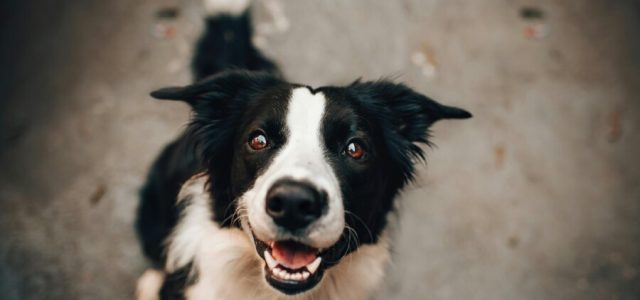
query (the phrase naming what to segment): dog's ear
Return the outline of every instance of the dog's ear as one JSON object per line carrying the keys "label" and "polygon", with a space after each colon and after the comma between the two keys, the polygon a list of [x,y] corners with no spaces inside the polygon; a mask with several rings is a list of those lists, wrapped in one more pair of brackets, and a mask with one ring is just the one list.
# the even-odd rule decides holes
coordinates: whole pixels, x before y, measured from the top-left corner
{"label": "dog's ear", "polygon": [[245,111],[245,107],[249,100],[268,89],[284,83],[279,79],[265,72],[237,71],[233,70],[219,73],[201,80],[191,85],[180,87],[170,87],[157,90],[151,93],[154,98],[166,100],[177,100],[186,102],[191,105],[193,112],[188,126],[183,135],[188,137],[184,139],[193,150],[194,155],[202,163],[204,168],[209,168],[213,163],[213,157],[220,169],[225,169],[231,161],[231,154],[234,150],[227,146],[232,143],[233,135],[236,128],[240,126],[241,116]]}
{"label": "dog's ear", "polygon": [[414,142],[427,142],[428,130],[431,125],[439,120],[448,119],[466,119],[472,117],[471,113],[463,109],[444,105],[437,102],[428,97],[418,93],[403,84],[397,84],[386,81],[378,81],[374,82],[356,82],[349,87],[358,90],[358,98],[363,99],[378,107],[378,109],[386,112],[384,118],[391,122],[394,129],[409,141]]}
{"label": "dog's ear", "polygon": [[348,87],[354,97],[363,105],[360,105],[374,115],[380,125],[388,153],[399,169],[401,180],[404,184],[413,178],[413,158],[424,159],[423,150],[416,144],[421,143],[429,145],[429,127],[437,121],[445,119],[464,119],[472,117],[471,113],[460,108],[443,105],[401,84],[397,84],[387,81],[361,82],[357,81]]}
{"label": "dog's ear", "polygon": [[177,100],[186,102],[193,106],[197,106],[204,103],[211,104],[222,104],[227,100],[236,98],[240,93],[251,93],[263,87],[280,83],[281,81],[275,77],[269,74],[261,72],[239,71],[233,70],[219,73],[201,80],[191,85],[180,87],[167,87],[152,92],[151,96],[157,99],[168,100]]}

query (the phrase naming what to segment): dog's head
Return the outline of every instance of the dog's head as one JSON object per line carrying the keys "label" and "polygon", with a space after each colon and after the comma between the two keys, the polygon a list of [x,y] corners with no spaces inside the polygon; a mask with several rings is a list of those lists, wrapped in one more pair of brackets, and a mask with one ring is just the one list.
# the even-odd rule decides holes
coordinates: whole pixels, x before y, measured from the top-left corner
{"label": "dog's head", "polygon": [[424,157],[418,143],[428,144],[428,128],[439,119],[470,118],[471,114],[461,109],[442,105],[402,85],[384,81],[370,82],[356,82],[348,86],[313,88],[284,82],[267,74],[232,71],[216,75],[190,86],[161,89],[151,94],[160,99],[184,100],[192,106],[194,115],[187,131],[212,179],[211,189],[215,219],[222,226],[241,226],[254,242],[259,256],[264,260],[265,279],[275,288],[288,295],[308,291],[320,282],[326,269],[340,262],[342,257],[357,249],[360,244],[375,244],[385,228],[387,215],[393,210],[393,199],[402,187],[412,179],[414,161]]}

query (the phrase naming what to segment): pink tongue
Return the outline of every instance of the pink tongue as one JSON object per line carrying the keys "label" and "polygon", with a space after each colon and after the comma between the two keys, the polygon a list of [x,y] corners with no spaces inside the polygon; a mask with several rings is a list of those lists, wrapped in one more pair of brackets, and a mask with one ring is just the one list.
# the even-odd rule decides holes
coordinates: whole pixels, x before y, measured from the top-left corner
{"label": "pink tongue", "polygon": [[298,269],[303,267],[313,262],[316,258],[316,251],[313,249],[300,244],[295,243],[291,242],[275,242],[272,247],[272,255],[275,260],[282,265],[287,268],[292,269]]}

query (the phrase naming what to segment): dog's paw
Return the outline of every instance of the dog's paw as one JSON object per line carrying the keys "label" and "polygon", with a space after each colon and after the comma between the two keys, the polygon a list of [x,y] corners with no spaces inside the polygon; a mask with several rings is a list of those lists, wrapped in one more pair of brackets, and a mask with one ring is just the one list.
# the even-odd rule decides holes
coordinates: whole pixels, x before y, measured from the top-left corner
{"label": "dog's paw", "polygon": [[165,277],[165,273],[159,270],[155,269],[147,269],[137,281],[135,300],[159,300],[160,296],[159,294]]}

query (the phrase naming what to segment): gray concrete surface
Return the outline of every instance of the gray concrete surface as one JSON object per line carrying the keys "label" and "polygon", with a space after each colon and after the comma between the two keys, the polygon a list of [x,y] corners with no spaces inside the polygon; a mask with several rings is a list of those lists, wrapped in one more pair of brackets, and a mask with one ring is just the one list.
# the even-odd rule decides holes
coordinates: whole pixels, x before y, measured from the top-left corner
{"label": "gray concrete surface", "polygon": [[[402,219],[394,245],[395,261],[381,299],[640,299],[640,7],[638,1],[570,0],[559,1],[491,0],[358,1],[264,0],[254,6],[259,45],[280,63],[289,79],[315,85],[392,76],[441,101],[470,109],[476,118],[465,122],[444,122],[434,127],[436,148],[428,150],[428,166],[421,166],[419,180],[403,194]],[[201,28],[201,7],[198,0],[23,1],[5,0],[0,6],[0,299],[131,299],[134,282],[145,267],[132,228],[137,193],[149,164],[164,144],[180,131],[188,116],[185,105],[152,101],[146,94],[154,88],[189,81],[188,62],[193,42]],[[161,21],[176,29],[173,37],[155,38],[156,10],[169,6],[180,8],[178,19]],[[530,4],[544,11],[544,19],[525,20],[519,11]]]}

